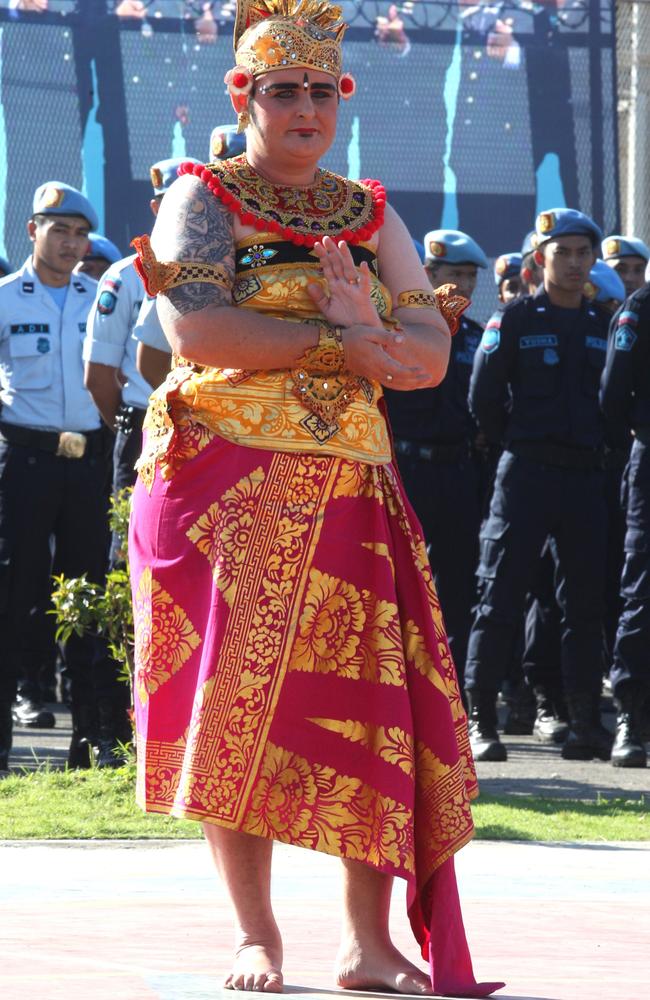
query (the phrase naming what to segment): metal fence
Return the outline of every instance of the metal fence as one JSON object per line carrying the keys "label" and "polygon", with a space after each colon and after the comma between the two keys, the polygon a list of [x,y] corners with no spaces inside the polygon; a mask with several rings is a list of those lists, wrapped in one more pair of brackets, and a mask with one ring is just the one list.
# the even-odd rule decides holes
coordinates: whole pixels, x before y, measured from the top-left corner
{"label": "metal fence", "polygon": [[[538,210],[568,204],[590,213],[610,232],[619,227],[618,198],[615,18],[611,0],[511,0],[470,4],[453,0],[404,0],[400,3],[348,0],[342,4],[349,25],[344,60],[359,82],[355,99],[341,106],[337,137],[324,165],[352,177],[379,176],[415,237],[440,226],[468,230],[492,257],[519,247]],[[153,161],[171,155],[206,157],[211,127],[234,119],[222,78],[232,62],[231,34],[235,0],[0,0],[0,250],[17,264],[28,254],[25,227],[34,187],[50,178],[82,186],[99,210],[103,231],[126,252],[131,236],[150,228],[148,170]],[[484,320],[496,300],[491,274],[481,277],[474,314]]]}

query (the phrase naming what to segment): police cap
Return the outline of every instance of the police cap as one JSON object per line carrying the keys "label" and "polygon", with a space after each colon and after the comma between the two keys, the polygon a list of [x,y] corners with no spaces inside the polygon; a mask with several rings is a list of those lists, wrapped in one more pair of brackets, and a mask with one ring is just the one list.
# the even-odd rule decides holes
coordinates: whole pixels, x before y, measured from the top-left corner
{"label": "police cap", "polygon": [[524,257],[531,253],[535,250],[535,239],[536,235],[535,230],[531,230],[525,237],[522,244],[521,253],[522,257]]}
{"label": "police cap", "polygon": [[515,277],[519,277],[522,263],[522,254],[518,252],[513,252],[500,255],[496,260],[494,266],[494,276],[496,285],[499,286],[502,281]]}
{"label": "police cap", "polygon": [[613,299],[621,303],[626,299],[625,287],[618,273],[601,259],[597,259],[590,271],[589,278],[585,285],[585,293],[587,297],[597,302],[607,302]]}
{"label": "police cap", "polygon": [[89,235],[89,249],[85,256],[87,258],[102,258],[106,260],[111,264],[121,260],[123,256],[115,244],[111,242],[108,238],[92,231]]}
{"label": "police cap", "polygon": [[88,199],[79,191],[67,184],[57,181],[49,181],[39,186],[36,190],[33,201],[33,215],[41,215],[52,216],[56,215],[79,216],[86,219],[92,230],[96,229],[99,223],[96,213]]}
{"label": "police cap", "polygon": [[212,130],[210,138],[209,161],[224,160],[244,153],[246,149],[246,138],[245,133],[237,133],[238,126],[234,124],[218,125]]}
{"label": "police cap", "polygon": [[642,258],[647,262],[650,258],[650,250],[646,244],[640,239],[635,237],[626,237],[619,235],[612,235],[603,240],[602,245],[602,257],[605,261],[622,257],[633,256],[638,256]]}
{"label": "police cap", "polygon": [[476,242],[468,235],[460,231],[448,229],[440,229],[427,232],[424,238],[425,256],[425,263],[466,264],[473,264],[482,268],[488,268],[488,263],[486,255]]}
{"label": "police cap", "polygon": [[153,164],[150,168],[150,177],[155,196],[161,196],[165,194],[171,185],[178,178],[178,168],[185,162],[196,164],[201,162],[191,157],[177,157],[161,160]]}
{"label": "police cap", "polygon": [[535,241],[536,247],[540,247],[548,241],[562,236],[581,235],[588,236],[594,247],[602,242],[602,231],[591,218],[575,209],[565,208],[554,208],[540,213],[537,217],[535,228]]}

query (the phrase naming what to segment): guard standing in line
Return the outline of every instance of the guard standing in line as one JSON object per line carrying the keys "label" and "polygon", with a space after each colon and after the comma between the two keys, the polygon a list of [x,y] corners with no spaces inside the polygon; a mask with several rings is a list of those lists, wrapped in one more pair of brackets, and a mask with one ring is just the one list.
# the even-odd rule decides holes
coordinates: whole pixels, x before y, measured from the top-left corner
{"label": "guard standing in line", "polygon": [[[112,491],[114,496],[122,489],[133,485],[136,475],[134,467],[141,450],[141,432],[151,387],[137,370],[136,361],[137,345],[132,335],[144,295],[143,287],[133,265],[134,254],[112,265],[103,276],[90,312],[83,350],[85,365],[85,383],[107,426],[116,431],[113,453]],[[95,666],[99,721],[98,766],[119,766],[125,762],[118,745],[130,742],[131,732],[128,718],[129,690],[118,675],[118,666],[105,651]],[[152,165],[151,172],[154,196],[150,202],[155,216],[165,192],[176,178],[181,159],[168,159]],[[120,562],[120,539],[113,535],[109,563],[114,566]],[[157,314],[154,310],[152,321],[157,322]]]}
{"label": "guard standing in line", "polygon": [[470,407],[489,440],[503,443],[489,514],[481,529],[480,596],[468,644],[466,686],[470,709],[470,741],[478,760],[506,760],[506,751],[496,732],[496,699],[523,614],[526,595],[531,587],[547,537],[563,585],[556,593],[562,610],[562,670],[571,726],[561,754],[568,759],[608,758],[611,742],[599,719],[606,533],[606,518],[602,472],[603,422],[598,403],[598,387],[606,352],[607,319],[598,306],[590,304],[582,293],[602,235],[593,220],[573,209],[554,209],[538,215],[536,261],[544,270],[544,284],[534,296],[511,303],[489,321],[476,354],[470,389]]}
{"label": "guard standing in line", "polygon": [[110,266],[122,259],[122,254],[114,243],[102,235],[95,233],[89,233],[89,249],[75,269],[75,273],[85,273],[98,282]]}
{"label": "guard standing in line", "polygon": [[623,281],[626,297],[631,295],[643,286],[645,279],[644,272],[650,258],[650,248],[640,239],[636,237],[626,237],[619,235],[612,235],[602,241],[602,258],[608,266],[615,270]]}
{"label": "guard standing in line", "polygon": [[518,251],[499,255],[494,264],[494,276],[500,302],[505,304],[525,293],[521,280],[522,255]]}
{"label": "guard standing in line", "polygon": [[[480,514],[478,472],[470,451],[478,430],[468,410],[467,396],[474,355],[482,334],[482,326],[463,315],[452,345],[447,375],[439,387],[408,392],[384,390],[394,440],[395,453],[408,496],[422,524],[461,688],[472,609],[475,597],[475,571]],[[487,268],[487,257],[472,238],[462,232],[451,230],[435,230],[425,235],[425,270],[434,289],[446,283],[456,284],[459,295],[471,300],[479,268]]]}
{"label": "guard standing in line", "polygon": [[643,702],[650,697],[650,311],[650,282],[626,300],[612,319],[606,365],[602,380],[600,397],[603,411],[615,430],[622,435],[632,430],[634,435],[629,464],[624,476],[625,490],[626,535],[624,543],[625,557],[620,587],[623,607],[616,634],[610,678],[617,709],[617,729],[611,758],[613,766],[630,767],[645,767],[647,763],[643,729],[647,722],[643,717]]}
{"label": "guard standing in line", "polygon": [[543,281],[543,271],[535,259],[535,247],[533,244],[533,240],[536,236],[534,229],[526,235],[523,242],[521,252],[522,258],[520,272],[520,276],[522,287],[522,294],[534,294]]}
{"label": "guard standing in line", "polygon": [[[12,737],[11,705],[15,695],[17,675],[29,671],[26,663],[34,621],[49,601],[52,572],[75,578],[85,573],[92,582],[103,581],[107,541],[105,492],[106,446],[99,413],[83,384],[82,344],[96,283],[85,275],[71,273],[87,249],[89,231],[98,225],[94,209],[79,191],[56,180],[38,187],[27,229],[34,251],[19,271],[0,280],[0,611],[0,649],[3,653],[0,674],[0,769],[6,768]],[[93,699],[91,668],[94,642],[89,638],[72,638],[65,649],[73,703],[73,736],[69,760],[74,766],[85,753],[87,763]]]}

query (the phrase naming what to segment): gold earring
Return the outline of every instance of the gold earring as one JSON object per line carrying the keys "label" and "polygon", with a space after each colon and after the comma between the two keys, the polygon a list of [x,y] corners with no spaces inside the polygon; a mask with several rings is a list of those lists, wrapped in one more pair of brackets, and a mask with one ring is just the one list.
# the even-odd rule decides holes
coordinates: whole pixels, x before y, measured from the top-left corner
{"label": "gold earring", "polygon": [[244,110],[238,113],[238,123],[237,134],[243,133],[250,122],[250,117],[249,112],[246,107]]}

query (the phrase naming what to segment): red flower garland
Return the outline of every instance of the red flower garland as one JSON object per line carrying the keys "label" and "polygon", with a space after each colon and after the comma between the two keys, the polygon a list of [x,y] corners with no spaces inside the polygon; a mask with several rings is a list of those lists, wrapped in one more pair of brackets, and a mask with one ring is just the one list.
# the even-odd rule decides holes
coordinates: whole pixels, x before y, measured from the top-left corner
{"label": "red flower garland", "polygon": [[[219,178],[203,165],[190,162],[183,162],[178,169],[178,175],[189,174],[199,177],[211,191],[233,214],[237,214],[243,225],[254,226],[257,230],[273,232],[296,244],[312,247],[323,238],[324,234],[317,236],[299,233],[288,227],[283,227],[279,222],[261,217],[244,208],[241,202],[223,186]],[[372,190],[373,215],[371,220],[357,230],[344,229],[336,237],[354,245],[369,239],[383,225],[386,201],[385,187],[378,180],[365,179],[359,182]]]}

